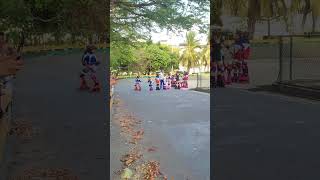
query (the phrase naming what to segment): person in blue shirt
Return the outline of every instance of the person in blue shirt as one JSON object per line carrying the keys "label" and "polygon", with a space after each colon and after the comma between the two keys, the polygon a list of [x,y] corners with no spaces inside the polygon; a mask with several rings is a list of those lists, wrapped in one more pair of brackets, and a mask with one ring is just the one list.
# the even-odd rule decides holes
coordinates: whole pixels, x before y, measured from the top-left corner
{"label": "person in blue shirt", "polygon": [[90,89],[86,81],[86,76],[89,76],[94,83],[94,85],[91,91],[96,92],[96,91],[100,91],[100,85],[99,81],[96,76],[97,68],[100,64],[100,63],[94,53],[94,51],[95,47],[92,45],[88,45],[82,57],[82,64],[84,67],[80,75],[80,80],[81,82],[80,89]]}
{"label": "person in blue shirt", "polygon": [[141,84],[140,86],[141,81],[139,76],[137,76],[135,80],[135,90],[141,91]]}
{"label": "person in blue shirt", "polygon": [[153,91],[153,83],[150,76],[148,78],[149,90],[152,91]]}

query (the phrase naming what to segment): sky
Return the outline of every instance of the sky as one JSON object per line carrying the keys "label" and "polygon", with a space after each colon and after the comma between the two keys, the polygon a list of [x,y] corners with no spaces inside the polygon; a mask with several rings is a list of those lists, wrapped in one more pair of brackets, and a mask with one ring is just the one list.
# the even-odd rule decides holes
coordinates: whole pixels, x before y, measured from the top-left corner
{"label": "sky", "polygon": [[[153,43],[154,42],[158,42],[163,40],[167,40],[169,42],[166,42],[170,45],[178,46],[180,44],[185,42],[186,36],[187,31],[185,30],[184,30],[180,33],[173,33],[171,32],[167,33],[167,30],[163,29],[160,33],[154,33],[156,32],[151,33]],[[206,44],[207,40],[207,35],[205,34],[198,34],[197,37],[201,44]],[[196,28],[193,29],[193,31],[197,32]]]}
{"label": "sky", "polygon": [[[153,32],[151,33],[151,37],[152,41],[156,43],[163,40],[167,40],[167,43],[170,45],[178,46],[180,44],[185,42],[187,30],[182,30],[182,32],[178,33],[168,33],[166,29],[163,30],[157,30],[160,32]],[[199,39],[201,45],[202,44],[206,44],[207,42],[207,35],[205,34],[198,34],[197,39]],[[210,18],[210,12],[208,12],[206,16],[208,17],[204,20],[206,24],[209,24]],[[193,27],[192,31],[198,32],[197,27]],[[189,0],[184,0],[187,1]],[[208,30],[209,32],[209,29]]]}

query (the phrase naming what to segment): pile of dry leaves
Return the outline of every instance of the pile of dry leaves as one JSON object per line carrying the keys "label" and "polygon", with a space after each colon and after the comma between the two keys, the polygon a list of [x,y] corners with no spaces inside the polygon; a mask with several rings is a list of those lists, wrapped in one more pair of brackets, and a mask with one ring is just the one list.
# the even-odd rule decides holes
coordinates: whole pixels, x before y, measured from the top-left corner
{"label": "pile of dry leaves", "polygon": [[135,150],[133,152],[132,150],[129,154],[123,155],[121,159],[119,160],[124,163],[122,164],[126,167],[128,167],[134,163],[138,160],[143,156],[139,151]]}
{"label": "pile of dry leaves", "polygon": [[162,174],[160,170],[160,163],[156,161],[148,161],[136,167],[136,169],[135,169],[137,173],[136,174],[134,177],[134,179],[152,180],[158,179],[167,180],[167,177]]}
{"label": "pile of dry leaves", "polygon": [[135,144],[139,143],[137,142],[139,141],[143,138],[144,132],[143,128],[142,130],[140,130],[132,134],[132,141],[131,139],[130,143]]}
{"label": "pile of dry leaves", "polygon": [[[156,161],[149,161],[145,162],[142,157],[143,157],[142,151],[145,151],[137,148],[137,147],[142,145],[139,143],[143,138],[144,130],[138,127],[142,122],[136,118],[133,114],[126,111],[126,108],[124,108],[124,104],[118,99],[114,99],[117,104],[115,104],[116,111],[121,112],[122,113],[116,113],[113,117],[115,121],[119,126],[121,130],[121,134],[128,138],[128,142],[134,146],[130,152],[122,156],[120,160],[123,164],[123,168],[121,177],[124,179],[147,180],[152,180],[159,179],[168,180],[160,171],[160,163]],[[158,149],[154,146],[147,149],[147,152],[154,152]]]}
{"label": "pile of dry leaves", "polygon": [[11,134],[9,135],[15,135],[21,138],[28,139],[32,138],[36,133],[35,130],[35,128],[33,128],[32,123],[31,121],[23,120],[18,120],[13,122],[12,127],[9,133]]}

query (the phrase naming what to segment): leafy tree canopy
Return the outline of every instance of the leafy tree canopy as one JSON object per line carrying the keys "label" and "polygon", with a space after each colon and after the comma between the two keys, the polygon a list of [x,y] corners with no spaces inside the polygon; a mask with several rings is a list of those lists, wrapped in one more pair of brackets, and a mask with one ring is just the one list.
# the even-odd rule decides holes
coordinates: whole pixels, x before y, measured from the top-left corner
{"label": "leafy tree canopy", "polygon": [[204,23],[206,15],[209,11],[209,0],[136,0],[111,0],[111,39],[113,41],[127,41],[131,42],[140,39],[147,38],[151,31],[155,31],[157,27],[170,30],[185,29],[190,29],[192,26],[197,25],[201,26],[203,31],[207,30],[206,24]]}
{"label": "leafy tree canopy", "polygon": [[107,30],[107,25],[106,21],[107,13],[107,0],[9,0],[0,0],[0,6],[1,10],[0,15],[0,30],[8,32],[23,32],[28,39],[31,36],[40,36],[44,34],[49,34],[53,36],[57,39],[61,38],[67,34],[74,36],[79,36],[88,38],[92,38],[93,35],[97,35],[103,37]]}

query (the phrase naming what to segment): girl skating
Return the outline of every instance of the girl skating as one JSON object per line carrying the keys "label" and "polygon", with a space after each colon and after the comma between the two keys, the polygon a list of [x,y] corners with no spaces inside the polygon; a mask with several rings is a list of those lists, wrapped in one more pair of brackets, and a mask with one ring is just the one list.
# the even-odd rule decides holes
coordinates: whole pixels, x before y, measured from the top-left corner
{"label": "girl skating", "polygon": [[153,91],[153,83],[151,79],[151,77],[148,77],[149,91]]}
{"label": "girl skating", "polygon": [[[101,90],[99,80],[97,79],[96,72],[98,67],[100,63],[97,59],[94,53],[94,51],[95,47],[93,45],[89,45],[86,50],[82,58],[82,64],[84,67],[80,75],[80,88],[81,90],[85,90],[90,89],[92,92],[98,92]],[[90,88],[86,81],[86,76],[90,77],[94,84],[92,88],[91,89]]]}
{"label": "girl skating", "polygon": [[141,81],[139,76],[137,76],[137,78],[135,80],[134,90],[137,91],[141,91],[141,84],[140,86]]}

